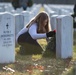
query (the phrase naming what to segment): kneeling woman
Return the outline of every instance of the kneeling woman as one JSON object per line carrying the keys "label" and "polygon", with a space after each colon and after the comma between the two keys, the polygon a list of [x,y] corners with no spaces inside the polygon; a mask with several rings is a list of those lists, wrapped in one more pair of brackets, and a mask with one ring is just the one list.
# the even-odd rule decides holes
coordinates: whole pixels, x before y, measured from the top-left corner
{"label": "kneeling woman", "polygon": [[48,14],[44,12],[41,12],[29,22],[27,26],[26,26],[18,33],[17,38],[17,43],[23,47],[24,47],[25,51],[25,53],[26,55],[28,51],[29,55],[30,53],[35,54],[41,54],[43,50],[39,43],[38,44],[37,39],[47,38],[46,39],[49,37],[53,37],[51,36],[55,35],[55,29],[54,31],[50,31],[50,26]]}

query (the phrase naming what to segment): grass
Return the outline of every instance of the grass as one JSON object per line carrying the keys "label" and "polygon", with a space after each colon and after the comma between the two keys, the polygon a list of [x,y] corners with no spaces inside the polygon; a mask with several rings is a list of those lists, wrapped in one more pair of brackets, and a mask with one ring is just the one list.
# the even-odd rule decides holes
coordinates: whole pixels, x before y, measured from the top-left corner
{"label": "grass", "polygon": [[[48,54],[46,58],[41,55],[23,55],[23,56],[18,54],[19,50],[19,49],[18,45],[15,50],[16,52],[16,59],[14,60],[17,60],[13,63],[5,64],[0,64],[0,75],[75,75],[76,69],[75,65],[76,67],[76,46],[74,43],[73,50],[73,58],[71,59],[57,59],[54,57],[53,56],[52,52],[49,57]],[[46,40],[44,39],[40,39],[42,40],[38,40],[38,41],[42,47],[44,50],[47,44]]]}
{"label": "grass", "polygon": [[[75,75],[73,74],[74,72],[74,65],[75,61],[76,57],[75,59],[76,55],[76,46],[74,46],[74,54],[72,59],[71,60],[69,59],[57,59],[51,56],[48,58],[49,57],[46,58],[41,56],[43,55],[25,55],[23,56],[16,53],[16,59],[15,63],[4,64],[0,64],[0,75]],[[44,49],[46,45],[47,44],[45,39],[40,39],[42,40],[38,40],[38,41],[41,45]],[[16,49],[16,52],[18,52],[19,48],[18,46]]]}
{"label": "grass", "polygon": [[[48,54],[46,58],[41,55],[23,55],[23,56],[18,54],[19,49],[18,45],[15,50],[16,52],[16,59],[14,60],[17,60],[13,63],[5,64],[0,64],[0,75],[75,75],[76,71],[76,66],[75,68],[76,64],[76,46],[74,43],[73,50],[73,58],[71,59],[57,59],[54,57],[53,56],[52,52],[49,57]],[[41,45],[43,48],[44,50],[47,44],[46,40],[44,39],[40,39],[42,40],[38,40],[38,41]],[[73,40],[76,40],[76,39],[75,39]],[[75,38],[76,36],[74,37]]]}

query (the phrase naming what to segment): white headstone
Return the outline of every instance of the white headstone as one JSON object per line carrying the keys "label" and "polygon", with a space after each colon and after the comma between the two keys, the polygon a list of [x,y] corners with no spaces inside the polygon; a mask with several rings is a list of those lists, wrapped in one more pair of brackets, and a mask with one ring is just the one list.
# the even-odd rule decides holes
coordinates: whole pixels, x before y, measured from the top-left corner
{"label": "white headstone", "polygon": [[15,35],[17,35],[20,30],[24,27],[24,19],[23,15],[17,14],[15,14]]}
{"label": "white headstone", "polygon": [[58,15],[61,15],[62,11],[61,13],[61,8],[55,8],[56,11]]}
{"label": "white headstone", "polygon": [[38,13],[37,8],[34,7],[31,12],[32,14],[33,12],[33,16],[36,16]]}
{"label": "white headstone", "polygon": [[10,10],[12,11],[10,13],[14,14],[18,13],[14,10]]}
{"label": "white headstone", "polygon": [[55,12],[56,11],[50,10],[49,11],[50,16],[58,14]]}
{"label": "white headstone", "polygon": [[21,8],[17,8],[16,11],[16,13],[21,13],[23,10],[22,6]]}
{"label": "white headstone", "polygon": [[60,15],[62,16],[57,17],[57,24],[56,28],[57,26],[56,40],[56,54],[57,58],[68,58],[72,57],[73,51],[73,18],[70,16]]}
{"label": "white headstone", "polygon": [[0,12],[5,12],[5,9],[2,7],[0,7]]}
{"label": "white headstone", "polygon": [[71,15],[71,14],[68,10],[62,9],[61,10],[61,14],[64,15]]}
{"label": "white headstone", "polygon": [[24,16],[24,26],[28,24],[31,18],[30,12],[28,11],[24,11],[20,14]]}
{"label": "white headstone", "polygon": [[4,5],[5,12],[12,12],[10,11],[14,10],[12,6],[8,5],[6,5],[5,7]]}
{"label": "white headstone", "polygon": [[0,63],[8,63],[15,62],[15,23],[14,16],[11,14],[7,12],[3,13],[1,13],[0,16]]}
{"label": "white headstone", "polygon": [[50,19],[51,26],[52,30],[56,29],[57,22],[56,19],[58,16],[59,15],[52,15]]}

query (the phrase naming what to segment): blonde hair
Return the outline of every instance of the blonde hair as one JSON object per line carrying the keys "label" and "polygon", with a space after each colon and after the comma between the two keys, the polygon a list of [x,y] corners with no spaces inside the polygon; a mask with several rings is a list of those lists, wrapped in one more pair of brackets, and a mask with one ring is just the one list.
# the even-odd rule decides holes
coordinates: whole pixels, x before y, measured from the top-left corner
{"label": "blonde hair", "polygon": [[[39,33],[49,32],[50,30],[50,26],[49,28],[50,24],[50,20],[48,14],[45,12],[43,11],[39,13],[28,23],[29,24],[25,27],[29,28],[33,23],[37,23],[38,26],[37,31]],[[45,27],[45,31],[43,31],[43,28],[40,32],[39,29],[40,27],[44,21],[45,20],[47,19],[47,25]]]}

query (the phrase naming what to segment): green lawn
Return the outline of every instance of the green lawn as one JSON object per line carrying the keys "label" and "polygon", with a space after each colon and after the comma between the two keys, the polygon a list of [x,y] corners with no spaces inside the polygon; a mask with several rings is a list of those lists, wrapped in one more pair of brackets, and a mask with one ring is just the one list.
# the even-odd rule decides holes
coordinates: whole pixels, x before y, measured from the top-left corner
{"label": "green lawn", "polygon": [[[76,57],[76,46],[72,47],[74,48],[73,58],[71,59],[63,59],[65,60],[61,59],[57,59],[54,57],[50,56],[48,59],[48,57],[46,58],[41,56],[43,55],[25,55],[23,56],[16,53],[16,59],[15,63],[5,64],[0,64],[0,75],[74,75],[74,73],[75,69],[73,68],[75,68],[74,65]],[[44,49],[46,45],[47,44],[45,40],[46,39],[41,39],[43,40],[39,40],[39,42],[42,46]],[[17,47],[16,50],[17,53],[19,51],[19,47]]]}
{"label": "green lawn", "polygon": [[[51,53],[50,56],[48,54],[47,57],[43,57],[42,55],[22,55],[18,54],[19,50],[19,47],[16,47],[15,52],[16,50],[16,59],[15,63],[4,64],[0,64],[0,75],[75,75],[76,67],[75,68],[76,64],[75,66],[76,62],[76,45],[74,42],[73,51],[73,58],[71,59],[57,59],[54,57],[52,56],[55,55]],[[45,48],[47,44],[45,39],[40,39],[42,40],[38,40],[38,41],[44,49],[45,49]],[[76,33],[74,36],[74,40],[76,40]]]}

